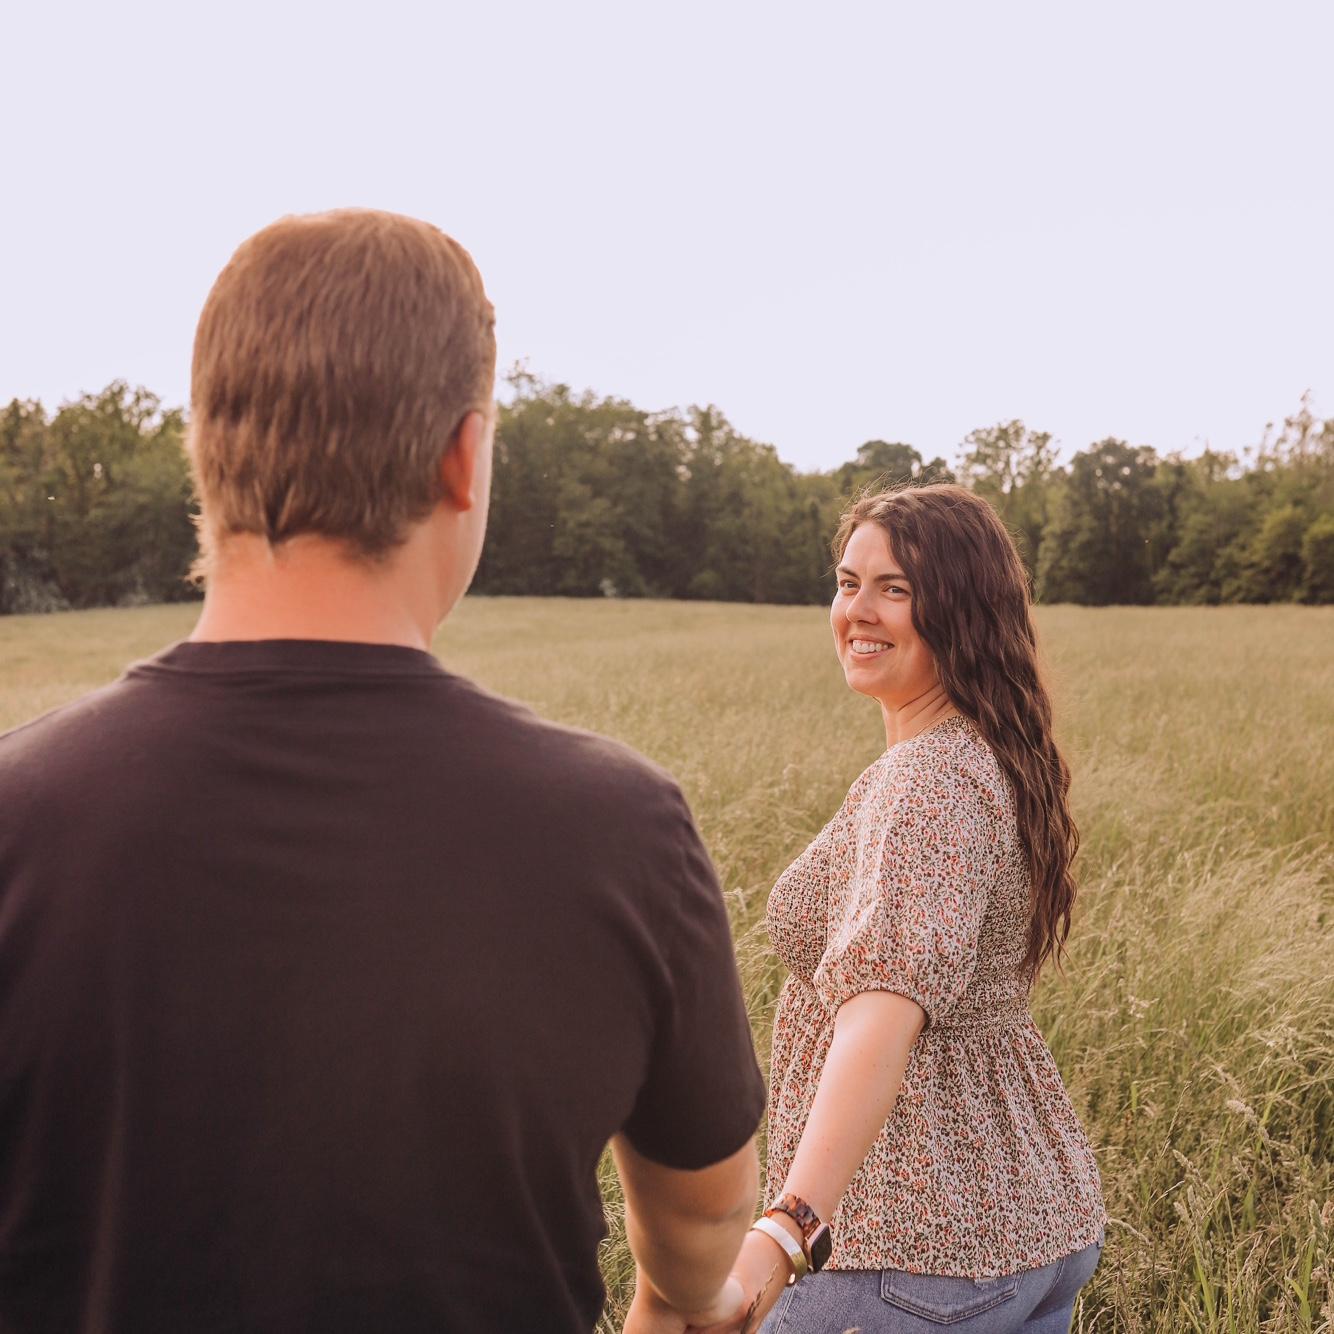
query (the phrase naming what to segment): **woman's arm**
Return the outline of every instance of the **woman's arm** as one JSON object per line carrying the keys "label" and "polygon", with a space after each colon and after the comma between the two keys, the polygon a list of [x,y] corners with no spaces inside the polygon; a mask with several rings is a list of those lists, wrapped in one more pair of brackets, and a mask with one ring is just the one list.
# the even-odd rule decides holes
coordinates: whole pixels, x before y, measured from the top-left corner
{"label": "woman's arm", "polygon": [[[823,1221],[828,1223],[852,1178],[865,1159],[893,1109],[912,1048],[925,1023],[925,1013],[915,1002],[890,991],[871,991],[854,996],[838,1009],[831,1043],[808,1119],[782,1190],[803,1198]],[[791,1263],[774,1240],[758,1232],[749,1232],[733,1269],[749,1304],[768,1283],[749,1328],[755,1328],[782,1293]],[[784,1214],[773,1218],[799,1240],[799,1229]],[[711,1327],[717,1331],[741,1329],[740,1322]]]}
{"label": "woman's arm", "polygon": [[802,1197],[825,1223],[829,1221],[852,1178],[883,1129],[895,1103],[912,1048],[925,1023],[925,1013],[915,1002],[890,991],[871,991],[853,997],[838,1009],[831,1043],[812,1107],[782,1191]]}

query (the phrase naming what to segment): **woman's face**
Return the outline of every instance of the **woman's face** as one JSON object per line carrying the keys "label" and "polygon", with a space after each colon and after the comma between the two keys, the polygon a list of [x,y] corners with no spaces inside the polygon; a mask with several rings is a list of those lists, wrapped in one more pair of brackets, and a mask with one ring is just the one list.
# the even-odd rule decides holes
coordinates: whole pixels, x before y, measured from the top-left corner
{"label": "woman's face", "polygon": [[853,531],[837,570],[838,585],[831,608],[830,620],[837,654],[849,687],[895,710],[926,694],[939,683],[932,655],[914,628],[911,617],[912,589],[900,564],[895,559],[885,530],[875,522],[863,522]]}

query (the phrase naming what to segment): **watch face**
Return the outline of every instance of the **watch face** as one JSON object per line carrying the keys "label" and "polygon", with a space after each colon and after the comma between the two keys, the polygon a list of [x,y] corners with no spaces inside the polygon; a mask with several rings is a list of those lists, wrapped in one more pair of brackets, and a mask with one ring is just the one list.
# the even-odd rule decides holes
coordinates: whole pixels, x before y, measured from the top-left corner
{"label": "watch face", "polygon": [[821,1225],[816,1232],[812,1234],[808,1241],[812,1272],[817,1272],[821,1270],[829,1259],[832,1249],[832,1235],[827,1225]]}

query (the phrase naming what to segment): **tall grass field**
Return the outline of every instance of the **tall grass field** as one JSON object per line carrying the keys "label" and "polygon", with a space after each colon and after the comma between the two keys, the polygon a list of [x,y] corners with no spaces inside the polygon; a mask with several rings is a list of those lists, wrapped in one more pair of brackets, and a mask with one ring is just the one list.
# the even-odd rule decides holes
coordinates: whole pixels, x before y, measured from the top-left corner
{"label": "tall grass field", "polygon": [[[1044,976],[1033,1006],[1098,1154],[1111,1220],[1103,1261],[1075,1316],[1078,1331],[1334,1331],[1334,608],[1046,609],[1038,611],[1062,743],[1075,775],[1074,799],[1083,837],[1078,908],[1064,974]],[[845,689],[821,609],[643,602],[468,599],[435,645],[446,664],[557,719],[621,737],[677,774],[689,798],[725,889],[758,1047],[767,1056],[770,1016],[782,977],[761,925],[769,886],[839,804],[849,784],[885,745],[877,707]],[[0,731],[117,676],[123,665],[189,633],[195,609],[187,606],[0,618]],[[610,1230],[601,1256],[610,1294],[604,1329],[619,1328],[632,1276],[613,1173],[603,1165]]]}

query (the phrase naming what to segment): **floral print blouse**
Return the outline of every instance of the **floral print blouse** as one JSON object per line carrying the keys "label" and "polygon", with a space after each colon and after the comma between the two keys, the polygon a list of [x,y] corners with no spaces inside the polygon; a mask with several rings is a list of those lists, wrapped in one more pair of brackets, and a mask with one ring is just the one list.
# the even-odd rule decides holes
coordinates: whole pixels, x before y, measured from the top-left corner
{"label": "floral print blouse", "polygon": [[1013,789],[989,746],[969,720],[956,715],[890,748],[857,779],[837,814],[779,879],[769,898],[767,926],[776,952],[791,971],[777,1002],[772,1049],[766,1199],[780,1195],[812,1103],[840,1005],[862,991],[887,990],[909,997],[925,1011],[928,1023],[914,1046],[894,1109],[830,1221],[835,1238],[829,1269],[898,1269],[916,1273],[986,1278],[1044,1266],[1099,1239],[1106,1223],[1098,1169],[1049,1049],[1032,1018],[1020,973],[1030,916],[1030,878],[1018,834]]}

